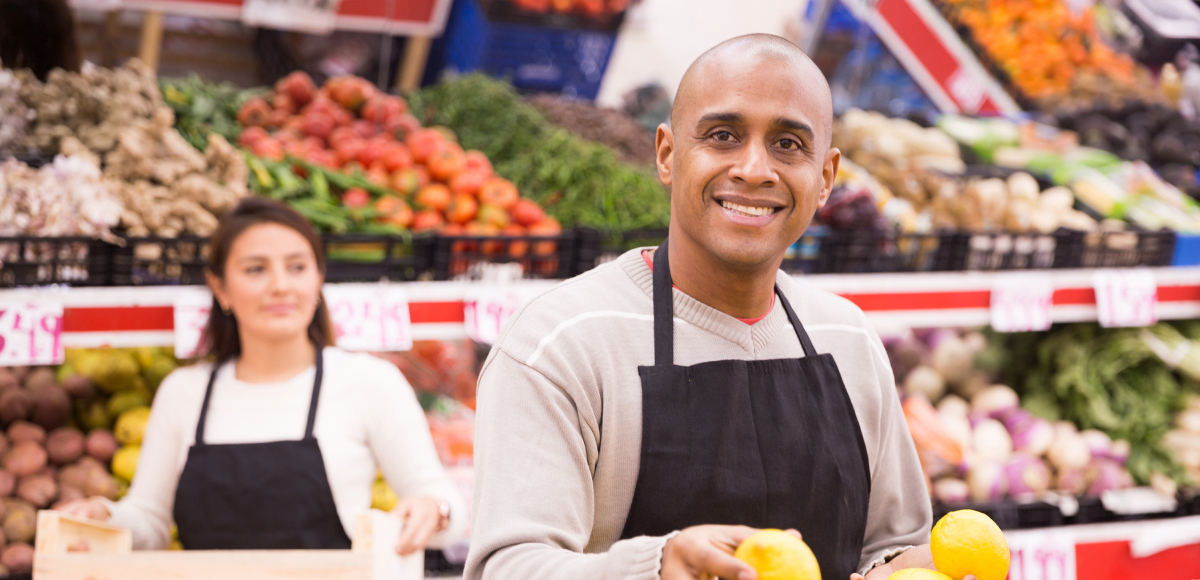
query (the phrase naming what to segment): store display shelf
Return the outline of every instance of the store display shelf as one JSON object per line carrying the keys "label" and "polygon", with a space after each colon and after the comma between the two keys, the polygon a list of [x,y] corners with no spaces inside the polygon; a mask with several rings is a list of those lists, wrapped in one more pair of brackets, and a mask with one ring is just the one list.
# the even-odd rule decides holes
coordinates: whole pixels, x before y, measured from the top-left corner
{"label": "store display shelf", "polygon": [[[1096,298],[1092,287],[1093,270],[1054,270],[1020,274],[981,272],[894,274],[814,275],[799,277],[806,283],[842,295],[862,308],[871,322],[881,330],[908,327],[980,326],[989,324],[991,290],[1000,275],[1031,275],[1048,277],[1054,290],[1051,314],[1054,322],[1084,322],[1097,320]],[[159,287],[46,287],[0,290],[0,305],[49,300],[64,306],[63,343],[70,347],[174,345],[174,304],[186,295],[206,292],[200,287],[163,286]],[[464,303],[473,297],[514,289],[514,285],[487,284],[478,282],[417,282],[392,284],[406,291],[414,340],[466,338]],[[1200,318],[1200,267],[1150,269],[1158,285],[1158,318],[1163,319]],[[529,280],[514,283],[522,295],[527,296],[552,287],[556,281]]]}
{"label": "store display shelf", "polygon": [[1171,519],[1070,526],[1010,531],[1005,532],[1012,554],[1009,577],[1013,580],[1026,580],[1034,578],[1060,578],[1065,580],[1107,578],[1154,578],[1158,580],[1189,580],[1200,576],[1200,515]]}

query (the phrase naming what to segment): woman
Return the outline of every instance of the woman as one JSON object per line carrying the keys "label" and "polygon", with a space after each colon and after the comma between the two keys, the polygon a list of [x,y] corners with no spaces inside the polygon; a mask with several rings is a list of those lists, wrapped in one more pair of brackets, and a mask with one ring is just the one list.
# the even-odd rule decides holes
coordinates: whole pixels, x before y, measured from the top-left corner
{"label": "woman", "polygon": [[144,437],[138,469],[128,494],[118,503],[96,497],[71,504],[64,511],[130,528],[136,549],[162,549],[169,546],[171,521],[177,523],[180,542],[187,549],[349,549],[356,517],[369,508],[377,467],[402,499],[393,512],[406,521],[397,550],[405,555],[454,537],[465,524],[465,505],[437,459],[425,418],[407,381],[394,366],[366,354],[352,354],[334,347],[333,331],[321,292],[325,263],[318,238],[309,224],[294,211],[268,199],[248,198],[223,219],[211,242],[208,281],[214,300],[205,332],[207,353],[214,362],[183,368],[168,376],[158,390]]}

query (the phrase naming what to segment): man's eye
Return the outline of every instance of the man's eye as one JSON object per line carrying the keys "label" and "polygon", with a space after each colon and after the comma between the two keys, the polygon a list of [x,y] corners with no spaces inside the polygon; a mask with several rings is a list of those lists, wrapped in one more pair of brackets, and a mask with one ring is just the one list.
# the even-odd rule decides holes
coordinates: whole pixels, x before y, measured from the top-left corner
{"label": "man's eye", "polygon": [[798,150],[801,148],[799,143],[791,138],[786,138],[779,141],[779,146],[784,149],[789,151],[794,150]]}
{"label": "man's eye", "polygon": [[723,141],[725,142],[733,140],[734,138],[733,134],[727,131],[718,131],[710,135],[719,141]]}

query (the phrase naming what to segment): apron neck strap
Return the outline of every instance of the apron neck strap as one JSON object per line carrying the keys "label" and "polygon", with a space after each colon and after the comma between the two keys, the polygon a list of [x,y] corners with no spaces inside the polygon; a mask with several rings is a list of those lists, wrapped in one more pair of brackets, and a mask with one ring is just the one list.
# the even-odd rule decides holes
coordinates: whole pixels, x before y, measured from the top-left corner
{"label": "apron neck strap", "polygon": [[[653,262],[653,285],[655,365],[673,365],[673,294],[668,255],[668,240],[664,240],[654,253]],[[776,284],[774,289],[802,346],[806,357],[818,356],[807,333],[790,304]]]}
{"label": "apron neck strap", "polygon": [[[316,413],[323,374],[323,349],[315,344],[315,373],[310,404],[308,413],[304,439],[312,439],[314,429]],[[221,363],[215,363],[208,381],[196,430],[195,445],[205,445],[204,436],[206,425],[206,420],[211,397],[217,374],[221,366]]]}

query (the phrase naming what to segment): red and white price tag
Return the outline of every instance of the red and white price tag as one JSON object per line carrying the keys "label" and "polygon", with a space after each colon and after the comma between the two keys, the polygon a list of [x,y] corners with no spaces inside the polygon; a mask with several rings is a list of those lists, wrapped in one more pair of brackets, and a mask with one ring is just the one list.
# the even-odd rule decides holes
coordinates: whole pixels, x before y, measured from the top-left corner
{"label": "red and white price tag", "polygon": [[406,292],[399,287],[379,285],[375,286],[326,286],[325,297],[335,329],[337,345],[347,350],[376,352],[405,351],[412,348],[411,320]]}
{"label": "red and white price tag", "polygon": [[329,34],[334,29],[340,0],[245,0],[242,7],[242,23],[249,27],[262,27],[303,32],[314,34]]}
{"label": "red and white price tag", "polygon": [[992,289],[990,303],[991,325],[997,332],[1017,332],[1040,331],[1049,329],[1052,323],[1051,310],[1052,306],[1053,288],[1049,277],[1040,273],[998,275]]}
{"label": "red and white price tag", "polygon": [[181,293],[175,300],[173,313],[174,325],[175,356],[180,359],[191,359],[201,354],[203,331],[207,324],[212,303],[212,295],[206,291]]}
{"label": "red and white price tag", "polygon": [[1046,529],[1042,530],[1023,530],[1006,533],[1011,556],[1008,580],[1076,580],[1075,542],[1072,535],[1059,530]]}
{"label": "red and white price tag", "polygon": [[64,348],[61,340],[62,336],[63,307],[61,303],[45,302],[0,303],[0,366],[48,365],[62,363],[64,359]]}
{"label": "red and white price tag", "polygon": [[464,312],[465,324],[468,335],[476,342],[491,345],[495,343],[508,320],[526,302],[516,290],[511,291],[485,291],[473,293],[464,300]]}
{"label": "red and white price tag", "polygon": [[1144,327],[1154,325],[1157,321],[1157,284],[1152,271],[1141,269],[1119,270],[1100,270],[1093,274],[1093,286],[1096,296],[1099,324],[1104,327]]}

